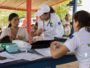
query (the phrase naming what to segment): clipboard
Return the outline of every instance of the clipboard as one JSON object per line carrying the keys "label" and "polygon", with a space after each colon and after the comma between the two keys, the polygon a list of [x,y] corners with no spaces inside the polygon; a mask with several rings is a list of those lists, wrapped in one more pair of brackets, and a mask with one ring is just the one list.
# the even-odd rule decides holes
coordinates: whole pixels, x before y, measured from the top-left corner
{"label": "clipboard", "polygon": [[54,40],[43,40],[35,42],[31,44],[32,46],[31,50],[32,49],[35,49],[46,48],[50,47],[51,42],[55,41],[59,41],[59,42],[63,43],[68,39],[64,38],[54,38]]}
{"label": "clipboard", "polygon": [[42,41],[38,41],[31,44],[32,46],[31,50],[32,49],[37,49],[44,48],[48,48],[50,45],[52,41],[55,41],[53,40],[40,40]]}

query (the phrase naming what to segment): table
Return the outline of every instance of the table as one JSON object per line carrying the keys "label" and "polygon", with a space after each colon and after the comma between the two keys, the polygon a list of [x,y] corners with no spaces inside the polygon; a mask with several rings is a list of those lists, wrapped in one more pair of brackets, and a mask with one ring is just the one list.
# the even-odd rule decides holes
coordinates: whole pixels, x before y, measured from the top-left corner
{"label": "table", "polygon": [[[54,68],[57,66],[55,65],[63,64],[75,61],[77,61],[76,57],[74,56],[76,55],[70,54],[64,56],[63,57],[58,59],[54,59],[50,57],[43,58],[32,61],[23,60],[23,59],[10,62],[0,64],[0,68]],[[49,47],[48,45],[53,41],[47,41],[47,43],[44,41],[41,42],[38,42],[34,44],[33,43],[34,47],[32,49],[38,48],[37,47],[38,44],[38,47],[42,48]],[[64,42],[66,40],[59,40]],[[44,45],[44,43],[45,43],[45,44]],[[46,47],[46,45],[47,45],[47,46]],[[41,47],[42,46],[44,47]]]}
{"label": "table", "polygon": [[0,68],[50,68],[48,67],[53,68],[57,67],[56,66],[56,65],[63,64],[75,61],[77,60],[75,56],[76,55],[67,55],[63,56],[63,57],[58,59],[54,59],[50,57],[40,59],[32,61],[23,60],[19,60],[11,62],[7,62],[7,63],[0,64]]}

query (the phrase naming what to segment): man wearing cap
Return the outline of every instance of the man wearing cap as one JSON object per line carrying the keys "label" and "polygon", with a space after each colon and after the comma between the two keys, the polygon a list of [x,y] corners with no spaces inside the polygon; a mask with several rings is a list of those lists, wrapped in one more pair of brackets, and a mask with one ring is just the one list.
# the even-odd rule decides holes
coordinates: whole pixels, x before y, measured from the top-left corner
{"label": "man wearing cap", "polygon": [[39,18],[37,22],[38,26],[38,28],[35,34],[38,36],[44,37],[43,38],[43,40],[53,40],[55,36],[56,37],[61,38],[63,36],[64,32],[64,30],[61,22],[58,16],[58,14],[57,16],[55,12],[51,13],[51,7],[46,4],[43,4],[43,6],[42,4],[36,13],[36,16],[40,17]]}

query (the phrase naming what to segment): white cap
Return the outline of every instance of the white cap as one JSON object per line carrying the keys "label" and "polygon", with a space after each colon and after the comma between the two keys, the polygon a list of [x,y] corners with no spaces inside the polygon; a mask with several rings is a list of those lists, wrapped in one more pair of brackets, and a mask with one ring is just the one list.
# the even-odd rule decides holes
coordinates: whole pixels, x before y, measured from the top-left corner
{"label": "white cap", "polygon": [[42,4],[44,5],[41,5],[39,9],[36,13],[36,16],[41,16],[42,14],[50,12],[50,7],[46,4]]}

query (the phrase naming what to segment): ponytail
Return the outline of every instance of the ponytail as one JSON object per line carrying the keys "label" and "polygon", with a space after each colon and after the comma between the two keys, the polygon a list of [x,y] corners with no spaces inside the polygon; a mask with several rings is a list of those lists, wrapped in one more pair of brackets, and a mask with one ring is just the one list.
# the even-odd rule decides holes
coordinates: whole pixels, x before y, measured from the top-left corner
{"label": "ponytail", "polygon": [[9,23],[8,28],[12,27],[11,26],[11,23]]}
{"label": "ponytail", "polygon": [[90,21],[89,24],[86,28],[87,31],[90,32]]}

